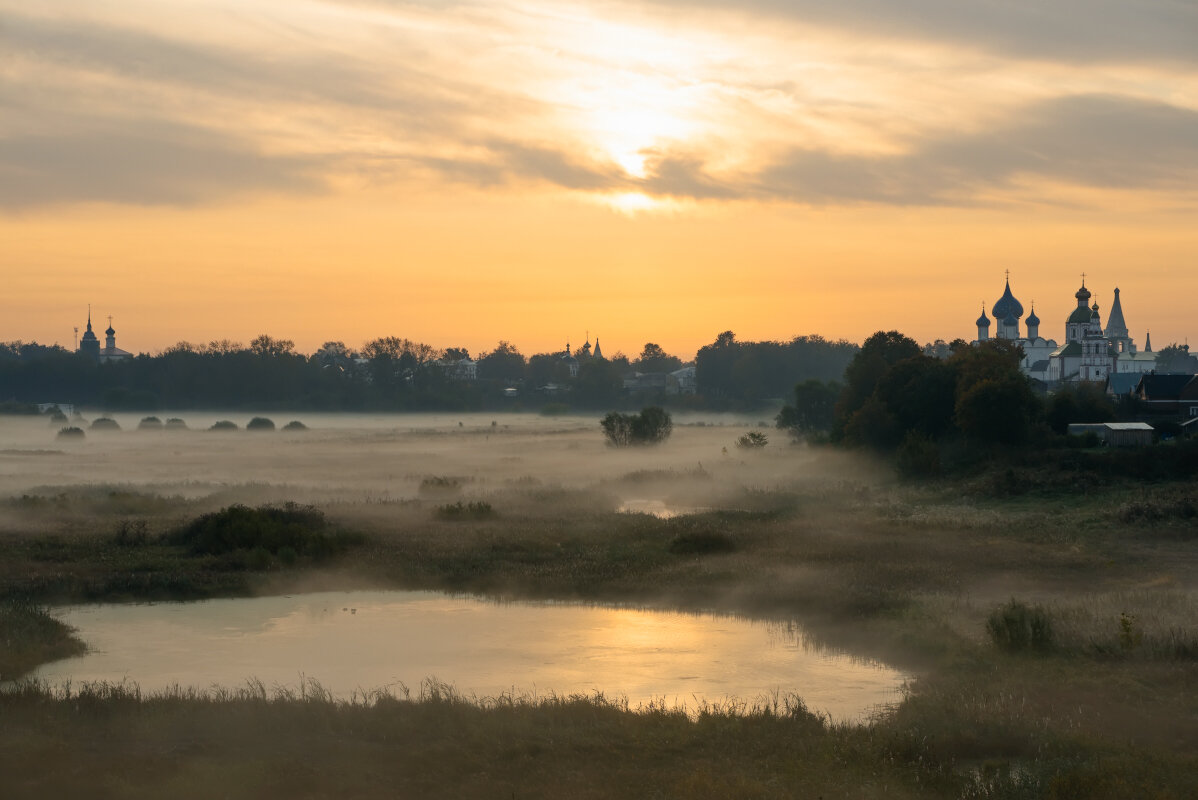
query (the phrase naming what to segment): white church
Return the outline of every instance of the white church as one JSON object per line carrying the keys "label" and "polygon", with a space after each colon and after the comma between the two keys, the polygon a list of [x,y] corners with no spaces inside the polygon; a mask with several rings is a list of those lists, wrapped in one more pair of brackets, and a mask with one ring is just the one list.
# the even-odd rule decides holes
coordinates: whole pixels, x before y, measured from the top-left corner
{"label": "white church", "polygon": [[[1023,348],[1024,356],[1021,367],[1025,374],[1050,385],[1079,382],[1105,382],[1111,374],[1149,372],[1156,368],[1155,357],[1151,350],[1150,338],[1146,338],[1145,350],[1140,352],[1129,334],[1122,310],[1119,288],[1114,288],[1114,300],[1104,331],[1097,301],[1090,305],[1092,295],[1083,282],[1075,295],[1077,306],[1066,320],[1064,344],[1039,336],[1040,321],[1033,308],[1026,320],[1026,337],[1019,331],[1024,308],[1011,292],[1008,275],[1004,293],[991,310],[997,322],[995,338],[1010,340]],[[983,308],[981,317],[977,320],[978,342],[989,340],[991,323]]]}

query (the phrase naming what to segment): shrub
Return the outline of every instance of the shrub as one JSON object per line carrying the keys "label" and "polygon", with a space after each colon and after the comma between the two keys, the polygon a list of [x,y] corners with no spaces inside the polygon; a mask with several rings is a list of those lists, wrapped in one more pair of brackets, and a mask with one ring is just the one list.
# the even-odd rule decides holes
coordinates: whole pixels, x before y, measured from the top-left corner
{"label": "shrub", "polygon": [[648,445],[661,443],[668,439],[672,432],[672,421],[669,413],[659,407],[646,407],[638,414],[623,414],[616,412],[610,412],[599,422],[610,445],[620,447],[632,445]]}
{"label": "shrub", "polygon": [[138,428],[142,430],[161,430],[163,427],[162,421],[156,416],[148,416],[139,421]]}
{"label": "shrub", "polygon": [[905,477],[927,477],[937,475],[941,472],[940,454],[938,445],[930,439],[916,432],[912,431],[905,437],[896,454],[896,466],[899,473]]}
{"label": "shrub", "polygon": [[733,552],[737,549],[735,541],[729,535],[712,531],[693,532],[681,533],[673,537],[668,546],[669,552],[676,555],[698,555],[728,553]]}
{"label": "shrub", "polygon": [[195,555],[221,555],[245,550],[250,568],[264,568],[264,554],[268,564],[270,555],[293,560],[295,556],[305,556],[318,560],[338,554],[363,540],[362,536],[332,530],[321,511],[313,507],[287,503],[282,506],[263,506],[252,508],[238,504],[201,516],[167,536],[169,543],[186,546]]}
{"label": "shrub", "polygon": [[768,443],[768,439],[766,435],[758,431],[752,431],[743,435],[736,440],[736,447],[743,449],[755,449],[764,448]]}
{"label": "shrub", "polygon": [[238,430],[237,424],[228,420],[219,420],[212,425],[208,430],[215,431],[229,431]]}
{"label": "shrub", "polygon": [[90,425],[90,429],[96,431],[117,431],[121,430],[120,425],[113,419],[105,417],[101,417],[94,420]]}
{"label": "shrub", "polygon": [[262,417],[254,417],[246,424],[246,430],[260,431],[275,430],[275,423],[268,418]]}
{"label": "shrub", "polygon": [[479,519],[494,516],[494,510],[490,503],[482,501],[464,503],[459,501],[455,503],[440,506],[437,511],[439,516],[450,519]]}
{"label": "shrub", "polygon": [[1047,610],[1040,606],[1030,606],[1012,599],[1009,603],[997,609],[990,614],[986,626],[990,637],[999,648],[1011,652],[1035,651],[1043,653],[1053,649],[1053,630]]}
{"label": "shrub", "polygon": [[436,495],[450,495],[457,494],[461,489],[463,479],[449,476],[430,476],[423,479],[418,488],[419,494]]}
{"label": "shrub", "polygon": [[309,429],[305,424],[298,420],[292,420],[283,426],[282,430],[287,431],[305,431]]}
{"label": "shrub", "polygon": [[112,542],[119,547],[138,547],[147,544],[149,539],[148,529],[145,520],[123,520],[118,526]]}
{"label": "shrub", "polygon": [[60,429],[57,435],[57,438],[62,439],[81,439],[85,438],[85,432],[81,428],[72,426],[70,427],[64,427]]}
{"label": "shrub", "polygon": [[68,421],[68,417],[59,409],[56,407],[48,413],[50,424],[53,425],[64,423]]}
{"label": "shrub", "polygon": [[165,423],[165,428],[168,430],[184,430],[188,428],[184,420],[180,418],[168,418]]}

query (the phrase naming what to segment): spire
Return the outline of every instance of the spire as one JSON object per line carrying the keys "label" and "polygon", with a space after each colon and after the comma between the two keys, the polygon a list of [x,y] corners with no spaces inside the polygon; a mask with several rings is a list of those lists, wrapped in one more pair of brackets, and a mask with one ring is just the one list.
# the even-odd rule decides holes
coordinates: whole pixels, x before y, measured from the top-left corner
{"label": "spire", "polygon": [[88,316],[86,330],[88,332],[92,332],[91,311],[91,307],[89,303],[88,308]]}
{"label": "spire", "polygon": [[595,359],[602,359],[603,357],[598,337],[596,337],[595,345],[593,355]]}
{"label": "spire", "polygon": [[1152,351],[1150,335],[1150,331],[1146,331],[1145,350],[1146,353],[1151,353]]}
{"label": "spire", "polygon": [[1106,327],[1107,335],[1111,338],[1128,338],[1128,332],[1121,307],[1120,290],[1117,288],[1114,289],[1114,301],[1108,319]]}

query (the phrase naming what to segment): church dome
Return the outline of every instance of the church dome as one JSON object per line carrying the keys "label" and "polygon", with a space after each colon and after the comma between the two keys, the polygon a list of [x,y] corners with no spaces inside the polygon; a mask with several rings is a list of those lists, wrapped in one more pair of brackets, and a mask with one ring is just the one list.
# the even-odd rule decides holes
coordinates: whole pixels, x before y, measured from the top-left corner
{"label": "church dome", "polygon": [[1033,308],[1025,323],[1029,326],[1038,326],[1040,323],[1040,319],[1036,315]]}
{"label": "church dome", "polygon": [[979,327],[984,327],[988,328],[991,324],[989,318],[987,317],[983,307],[981,316],[980,316],[975,324]]}
{"label": "church dome", "polygon": [[1074,297],[1080,301],[1087,301],[1091,298],[1091,294],[1085,286],[1083,281],[1082,285]]}
{"label": "church dome", "polygon": [[111,323],[108,328],[107,328],[105,332],[107,336],[113,336],[115,335],[115,331],[111,325]]}
{"label": "church dome", "polygon": [[1084,305],[1079,305],[1079,307],[1075,309],[1067,319],[1067,324],[1072,323],[1089,323],[1091,316],[1091,311]]}
{"label": "church dome", "polygon": [[1004,293],[1000,299],[993,307],[992,312],[996,319],[1000,319],[1005,321],[1007,317],[1013,317],[1017,320],[1022,317],[1024,311],[1022,306],[1019,302],[1013,295],[1010,288],[1008,279],[1006,284]]}

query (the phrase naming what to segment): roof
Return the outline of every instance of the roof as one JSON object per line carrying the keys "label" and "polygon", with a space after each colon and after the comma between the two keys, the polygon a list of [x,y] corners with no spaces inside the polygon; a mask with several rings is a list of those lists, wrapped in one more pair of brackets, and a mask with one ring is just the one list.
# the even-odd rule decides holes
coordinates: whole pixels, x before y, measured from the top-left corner
{"label": "roof", "polygon": [[1103,424],[1106,429],[1120,431],[1131,431],[1135,430],[1142,431],[1154,431],[1152,426],[1143,422],[1111,422]]}
{"label": "roof", "polygon": [[1023,316],[1023,307],[1016,298],[1012,294],[1008,280],[1003,294],[999,301],[993,306],[992,313],[996,319],[1005,320],[1008,316],[1019,318]]}
{"label": "roof", "polygon": [[1143,395],[1146,400],[1178,400],[1182,390],[1195,376],[1191,374],[1158,374],[1146,373],[1141,375],[1141,379],[1136,388],[1136,392]]}
{"label": "roof", "polygon": [[1127,328],[1122,311],[1120,297],[1120,289],[1114,288],[1114,301],[1108,319],[1106,328],[1109,335],[1115,335],[1122,337],[1127,335]]}
{"label": "roof", "polygon": [[1140,379],[1141,373],[1114,373],[1108,376],[1108,392],[1117,395],[1127,395],[1132,393],[1136,388]]}
{"label": "roof", "polygon": [[1082,347],[1078,341],[1069,342],[1053,351],[1052,356],[1062,357],[1069,356],[1080,356],[1082,353]]}
{"label": "roof", "polygon": [[1072,323],[1089,323],[1092,315],[1092,311],[1083,305],[1079,305],[1079,307],[1075,309],[1067,319],[1067,324]]}

